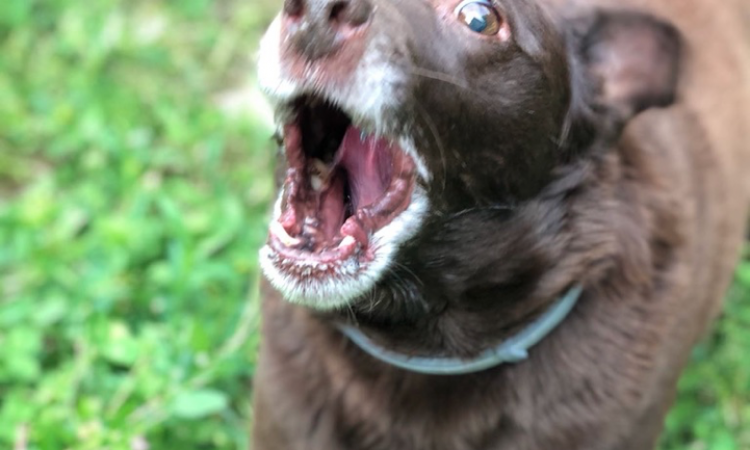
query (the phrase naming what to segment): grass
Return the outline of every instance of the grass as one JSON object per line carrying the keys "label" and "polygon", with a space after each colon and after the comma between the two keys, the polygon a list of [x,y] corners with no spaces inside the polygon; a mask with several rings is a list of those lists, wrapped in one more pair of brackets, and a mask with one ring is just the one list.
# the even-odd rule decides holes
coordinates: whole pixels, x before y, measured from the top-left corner
{"label": "grass", "polygon": [[[259,36],[276,6],[258,0],[101,0],[94,2],[67,0],[2,0],[0,10],[0,448],[27,450],[247,449],[250,402],[257,339],[256,252],[264,237],[264,223],[273,187],[271,133],[254,90],[230,96],[231,89],[252,84],[252,57]],[[750,298],[750,263],[739,270],[726,315],[709,341],[696,350],[693,367],[682,379],[680,399],[669,419],[663,450],[694,449],[726,450],[750,448],[750,363],[745,356],[750,345],[750,311],[742,301]]]}
{"label": "grass", "polygon": [[257,302],[252,299],[257,271],[256,252],[264,237],[264,220],[272,190],[270,132],[252,112],[228,114],[220,105],[225,87],[250,82],[252,52],[269,15],[257,2],[101,0],[94,2],[55,0],[4,0],[0,6],[0,241],[0,448],[61,449],[131,449],[146,441],[152,449],[246,448],[247,444],[248,403],[257,334]]}

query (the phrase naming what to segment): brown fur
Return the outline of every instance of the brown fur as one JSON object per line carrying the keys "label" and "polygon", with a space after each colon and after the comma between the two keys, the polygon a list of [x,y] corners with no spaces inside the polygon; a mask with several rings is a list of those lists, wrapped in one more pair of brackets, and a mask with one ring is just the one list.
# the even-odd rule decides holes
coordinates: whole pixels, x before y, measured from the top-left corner
{"label": "brown fur", "polygon": [[[570,317],[552,334],[531,351],[530,360],[464,376],[427,376],[404,372],[371,359],[345,339],[329,323],[337,314],[322,315],[285,302],[269,287],[264,287],[262,348],[255,383],[255,450],[424,450],[559,450],[641,450],[653,448],[674,393],[676,381],[693,345],[718,312],[738,254],[747,215],[749,184],[750,54],[747,28],[749,13],[742,1],[679,0],[579,1],[548,0],[540,3],[554,16],[579,15],[592,8],[627,8],[648,12],[675,25],[685,42],[676,102],[665,109],[649,109],[635,117],[606,149],[549,161],[550,168],[533,167],[533,183],[508,177],[495,187],[484,181],[475,186],[448,173],[432,203],[443,210],[398,256],[410,271],[383,280],[366,305],[352,308],[358,320],[387,345],[405,351],[448,351],[454,354],[471,354],[501,340],[550,302],[571,283],[583,283],[586,292]],[[460,205],[479,204],[497,192],[515,206],[512,214],[495,210],[459,215]],[[514,159],[509,150],[501,162],[512,169],[532,163]],[[398,297],[399,282],[411,286],[410,303]],[[539,124],[532,124],[528,136],[521,129],[514,140],[530,139]],[[439,170],[440,157],[427,155]],[[441,139],[451,149],[451,135]],[[492,224],[478,230],[476,223]]]}

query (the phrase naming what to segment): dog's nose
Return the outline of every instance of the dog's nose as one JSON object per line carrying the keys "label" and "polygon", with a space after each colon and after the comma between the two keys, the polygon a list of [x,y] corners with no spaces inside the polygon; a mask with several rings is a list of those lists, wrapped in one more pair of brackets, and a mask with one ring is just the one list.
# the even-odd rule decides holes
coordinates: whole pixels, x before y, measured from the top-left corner
{"label": "dog's nose", "polygon": [[373,9],[369,0],[285,0],[283,11],[287,19],[287,31],[297,50],[309,60],[316,60],[333,53],[350,40],[356,38],[357,32],[368,23]]}

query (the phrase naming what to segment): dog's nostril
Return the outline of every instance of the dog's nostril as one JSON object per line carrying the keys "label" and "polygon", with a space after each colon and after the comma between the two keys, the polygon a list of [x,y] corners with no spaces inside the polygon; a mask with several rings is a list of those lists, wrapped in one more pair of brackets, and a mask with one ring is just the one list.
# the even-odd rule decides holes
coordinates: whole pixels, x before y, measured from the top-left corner
{"label": "dog's nostril", "polygon": [[330,8],[329,20],[334,21],[339,21],[342,15],[348,7],[348,3],[344,1],[338,1],[333,3]]}
{"label": "dog's nostril", "polygon": [[374,9],[369,0],[284,0],[284,13],[286,21],[286,32],[294,48],[308,60],[317,60],[333,53],[361,37]]}
{"label": "dog's nostril", "polygon": [[341,25],[343,24],[356,27],[364,24],[369,18],[371,11],[371,6],[368,0],[338,0],[330,3],[329,8],[329,21],[334,24]]}
{"label": "dog's nostril", "polygon": [[304,0],[285,0],[283,8],[283,12],[288,16],[298,18],[304,14],[305,4]]}

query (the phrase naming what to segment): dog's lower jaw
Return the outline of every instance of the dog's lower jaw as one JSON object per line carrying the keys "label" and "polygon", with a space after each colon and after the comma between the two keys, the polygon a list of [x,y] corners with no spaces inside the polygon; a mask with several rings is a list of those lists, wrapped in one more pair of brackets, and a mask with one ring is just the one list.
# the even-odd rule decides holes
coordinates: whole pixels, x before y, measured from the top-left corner
{"label": "dog's lower jaw", "polygon": [[[321,311],[340,309],[365,296],[376,284],[389,269],[400,246],[410,239],[419,231],[429,208],[429,204],[424,188],[416,184],[408,207],[388,224],[370,235],[368,249],[360,249],[343,261],[327,264],[322,264],[314,260],[293,262],[285,259],[268,244],[260,250],[260,264],[265,276],[287,301]],[[277,204],[274,222],[280,215],[280,200]]]}

